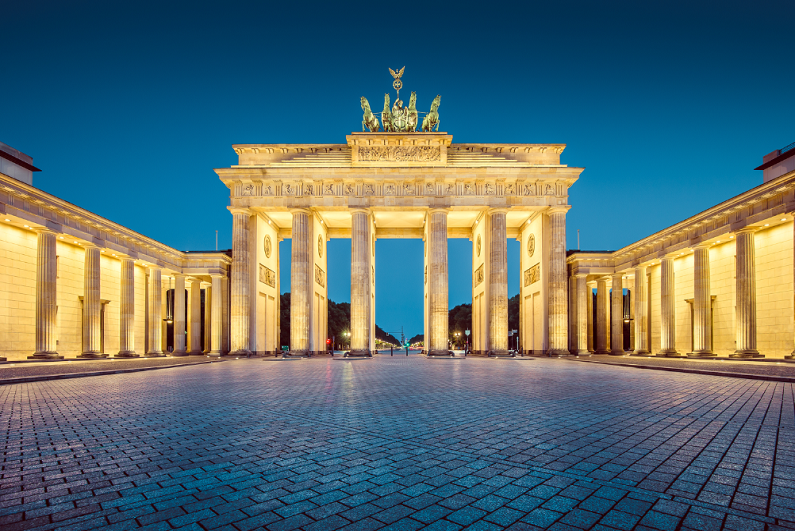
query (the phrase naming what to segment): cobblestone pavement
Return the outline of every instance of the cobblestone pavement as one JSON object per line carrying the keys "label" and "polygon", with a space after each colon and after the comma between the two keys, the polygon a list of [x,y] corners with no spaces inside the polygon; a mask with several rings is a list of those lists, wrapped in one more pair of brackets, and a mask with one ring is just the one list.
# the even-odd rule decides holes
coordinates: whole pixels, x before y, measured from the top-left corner
{"label": "cobblestone pavement", "polygon": [[244,360],[159,371],[0,386],[0,421],[5,449],[0,467],[0,529],[226,529],[243,531],[263,527],[273,531],[355,529],[559,529],[755,530],[795,528],[795,414],[792,384],[626,368],[561,360],[429,360],[417,357],[384,357],[363,361],[319,360],[275,362]]}
{"label": "cobblestone pavement", "polygon": [[783,360],[771,361],[740,361],[726,360],[692,359],[661,358],[653,357],[631,357],[599,355],[583,358],[582,361],[604,363],[678,368],[708,371],[715,371],[764,376],[786,377],[795,378],[795,363]]}
{"label": "cobblestone pavement", "polygon": [[86,361],[70,361],[66,360],[54,362],[11,362],[0,364],[0,380],[4,380],[22,377],[36,377],[41,376],[129,369],[200,363],[208,361],[205,356],[188,356],[180,357],[139,358],[130,360],[118,359],[106,359]]}

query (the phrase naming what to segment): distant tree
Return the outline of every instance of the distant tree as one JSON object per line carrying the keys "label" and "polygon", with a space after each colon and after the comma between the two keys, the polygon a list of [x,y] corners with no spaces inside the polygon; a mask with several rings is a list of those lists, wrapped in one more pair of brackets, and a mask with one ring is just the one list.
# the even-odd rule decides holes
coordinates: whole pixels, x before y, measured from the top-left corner
{"label": "distant tree", "polygon": [[449,340],[458,348],[462,348],[466,341],[465,330],[472,330],[472,317],[471,304],[461,304],[449,310],[448,319]]}
{"label": "distant tree", "polygon": [[508,304],[508,324],[509,330],[519,330],[520,318],[520,306],[519,293],[509,299]]}
{"label": "distant tree", "polygon": [[290,306],[291,300],[290,293],[288,292],[281,295],[280,302],[280,341],[276,344],[279,349],[284,345],[290,346]]}
{"label": "distant tree", "polygon": [[328,300],[328,334],[330,338],[333,336],[338,344],[344,341],[344,337],[343,333],[350,330],[350,303],[338,303]]}
{"label": "distant tree", "polygon": [[375,337],[386,343],[397,345],[401,345],[400,344],[399,340],[392,335],[386,332],[377,325],[376,326]]}
{"label": "distant tree", "polygon": [[418,334],[409,339],[409,344],[414,344],[420,342],[424,342],[424,334]]}

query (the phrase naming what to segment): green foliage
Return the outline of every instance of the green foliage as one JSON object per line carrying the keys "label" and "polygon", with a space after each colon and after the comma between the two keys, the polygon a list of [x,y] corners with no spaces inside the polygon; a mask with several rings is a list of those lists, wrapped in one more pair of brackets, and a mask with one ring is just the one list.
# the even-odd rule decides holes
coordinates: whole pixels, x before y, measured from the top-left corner
{"label": "green foliage", "polygon": [[414,344],[418,342],[424,342],[424,334],[418,334],[409,339],[409,344]]}
{"label": "green foliage", "polygon": [[520,320],[520,304],[519,293],[513,297],[509,298],[508,305],[508,326],[509,330],[519,330]]}
{"label": "green foliage", "polygon": [[336,303],[330,300],[328,302],[328,334],[330,338],[335,337],[338,344],[345,342],[343,333],[350,330],[350,314],[351,312],[349,303]]}

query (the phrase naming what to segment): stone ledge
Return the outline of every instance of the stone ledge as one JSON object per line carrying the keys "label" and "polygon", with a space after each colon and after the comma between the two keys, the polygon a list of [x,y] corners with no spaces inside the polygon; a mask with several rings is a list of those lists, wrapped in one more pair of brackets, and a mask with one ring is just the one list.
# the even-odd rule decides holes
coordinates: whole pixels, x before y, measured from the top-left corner
{"label": "stone ledge", "polygon": [[695,374],[727,377],[747,379],[788,383],[795,383],[795,377],[732,372],[698,369],[679,367],[655,366],[624,363],[616,363],[592,360],[585,360],[573,359],[570,361],[577,361],[583,363],[587,363],[623,367],[642,369]]}
{"label": "stone ledge", "polygon": [[0,379],[0,385],[5,385],[21,383],[27,383],[52,380],[56,380],[108,375],[129,373],[171,368],[199,365],[218,362],[227,360],[213,360],[211,361],[204,361],[193,363],[185,363],[162,366],[146,367],[126,369],[95,371],[89,372],[57,374],[44,375],[14,378]]}

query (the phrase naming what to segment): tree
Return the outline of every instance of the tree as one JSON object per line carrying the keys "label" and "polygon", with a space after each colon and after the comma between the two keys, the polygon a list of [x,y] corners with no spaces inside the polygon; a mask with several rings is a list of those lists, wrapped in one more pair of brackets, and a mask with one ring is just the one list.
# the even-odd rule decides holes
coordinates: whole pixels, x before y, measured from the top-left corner
{"label": "tree", "polygon": [[277,342],[277,346],[280,350],[280,346],[290,345],[290,308],[291,300],[290,293],[288,292],[281,295],[280,302],[280,342]]}
{"label": "tree", "polygon": [[449,311],[448,318],[448,323],[449,337],[450,341],[454,343],[457,348],[461,348],[465,344],[466,340],[465,330],[472,330],[472,317],[471,304],[460,304]]}
{"label": "tree", "polygon": [[409,344],[414,344],[420,342],[424,342],[424,334],[418,334],[409,339]]}

